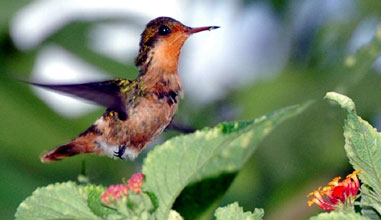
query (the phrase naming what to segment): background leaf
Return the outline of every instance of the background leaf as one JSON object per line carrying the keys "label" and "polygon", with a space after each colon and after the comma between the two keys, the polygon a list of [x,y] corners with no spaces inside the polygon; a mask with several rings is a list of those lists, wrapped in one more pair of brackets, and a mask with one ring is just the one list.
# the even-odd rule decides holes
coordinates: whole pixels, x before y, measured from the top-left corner
{"label": "background leaf", "polygon": [[[376,126],[380,116],[381,102],[381,78],[379,62],[374,63],[376,55],[369,50],[380,51],[377,45],[364,47],[367,51],[356,53],[360,40],[362,45],[378,43],[369,39],[375,32],[381,10],[381,1],[368,0],[356,1],[338,1],[338,5],[330,2],[264,0],[258,4],[258,0],[208,2],[200,0],[201,7],[194,7],[194,1],[179,1],[191,7],[179,7],[184,16],[197,14],[208,6],[206,19],[222,19],[221,14],[233,14],[235,27],[241,27],[238,22],[239,17],[248,15],[247,10],[253,9],[270,16],[277,25],[262,26],[270,32],[244,28],[233,32],[224,25],[211,39],[225,39],[229,42],[240,40],[246,43],[244,47],[233,47],[239,54],[228,52],[229,44],[223,43],[222,49],[214,48],[210,52],[217,51],[219,56],[205,60],[217,69],[216,80],[226,78],[225,71],[215,67],[212,63],[229,63],[238,72],[241,66],[235,66],[237,58],[245,58],[247,54],[255,54],[273,62],[276,57],[262,55],[273,48],[288,51],[281,67],[271,74],[265,73],[252,62],[242,65],[247,74],[243,76],[241,85],[228,84],[218,91],[220,98],[203,105],[193,102],[192,91],[188,86],[183,70],[193,68],[182,64],[179,69],[184,85],[186,98],[180,102],[176,117],[190,123],[194,128],[211,127],[222,121],[245,120],[254,118],[281,107],[303,102],[310,99],[319,99],[318,103],[296,119],[292,119],[286,124],[281,125],[262,142],[263,148],[259,147],[234,180],[221,203],[228,204],[238,200],[245,210],[252,210],[256,207],[262,207],[267,210],[266,219],[280,219],[285,220],[306,219],[319,208],[306,208],[305,193],[336,176],[345,175],[352,170],[344,151],[341,125],[344,116],[339,108],[334,108],[320,98],[327,92],[338,89],[356,100],[357,111],[361,117]],[[113,59],[91,46],[95,35],[93,31],[100,25],[123,26],[130,30],[137,26],[135,36],[139,36],[149,18],[145,12],[150,6],[143,3],[141,8],[131,13],[119,13],[122,8],[116,9],[117,13],[102,10],[95,12],[91,9],[78,11],[74,8],[83,8],[81,2],[6,0],[0,2],[0,171],[0,198],[0,212],[3,219],[12,219],[19,204],[37,188],[51,183],[77,179],[82,160],[86,160],[90,181],[97,184],[110,185],[139,170],[146,151],[134,161],[122,161],[88,155],[80,155],[55,164],[41,164],[39,158],[44,151],[71,140],[96,120],[105,109],[101,109],[78,118],[68,118],[56,113],[45,103],[38,98],[32,89],[6,78],[7,74],[28,78],[38,65],[37,59],[47,46],[58,46],[71,53],[72,58],[113,76],[128,77],[137,75],[132,65],[135,54],[125,60]],[[53,11],[43,9],[48,5],[65,8],[65,4],[77,12],[67,14],[67,25],[59,22],[50,26],[53,33],[36,47],[29,50],[22,50],[16,40],[14,32],[19,15],[31,8],[37,8],[48,13]],[[180,64],[187,60],[198,66],[197,47],[193,48],[192,43],[201,41],[198,35],[185,44]],[[250,30],[268,43],[266,36],[269,32],[278,33],[281,39],[275,46],[260,42],[261,47],[256,46],[256,38],[246,35]],[[354,53],[355,66],[347,66],[346,57]],[[160,142],[177,133],[167,132],[155,141]],[[124,38],[127,44],[135,47],[134,52],[138,52],[138,44]],[[209,25],[200,20],[193,25]],[[312,5],[313,13],[304,13]],[[54,15],[66,14],[63,9]],[[37,29],[30,33],[44,34]],[[28,40],[30,35],[17,36]],[[250,22],[249,16],[240,22]],[[83,4],[89,7],[96,7],[95,4]],[[48,25],[53,19],[44,19]],[[200,87],[199,92],[208,90]],[[181,20],[188,25],[189,20]],[[112,31],[108,36],[116,33]]]}
{"label": "background leaf", "polygon": [[[157,219],[166,219],[171,208],[177,197],[184,188],[189,184],[207,184],[211,177],[220,182],[219,177],[228,174],[234,176],[244,164],[261,140],[277,125],[286,119],[295,115],[303,111],[309,104],[287,107],[254,120],[228,123],[223,123],[213,128],[206,128],[189,135],[178,136],[169,140],[160,146],[156,146],[148,155],[144,162],[142,171],[145,176],[146,180],[143,186],[143,190],[152,192],[158,197],[159,205],[156,215]],[[210,203],[203,206],[191,211],[201,214],[225,192],[233,179],[231,176],[228,182],[221,188],[217,187],[207,188],[207,190],[216,190],[213,197],[203,198]],[[200,197],[204,193],[201,191],[189,191],[194,194],[182,195],[187,196],[193,201],[192,197]],[[186,220],[187,216],[180,212],[180,213]]]}
{"label": "background leaf", "polygon": [[255,208],[254,213],[248,212],[243,212],[243,211],[242,207],[239,207],[238,203],[234,203],[227,206],[223,207],[217,209],[215,213],[216,220],[262,220],[264,215],[264,213],[263,209],[256,209]]}
{"label": "background leaf", "polygon": [[91,219],[95,220],[100,218],[93,214],[88,206],[87,199],[87,192],[81,187],[80,187],[73,182],[62,183],[52,184],[35,190],[33,194],[23,202],[19,206],[16,213],[16,219],[19,220],[25,219],[26,220],[32,219],[36,220],[55,219]]}
{"label": "background leaf", "polygon": [[346,74],[348,72],[352,73],[350,77],[346,77],[338,84],[337,89],[342,92],[347,90],[351,87],[356,84],[369,73],[369,69],[371,69],[372,65],[379,55],[379,51],[381,50],[381,25],[376,30],[376,32],[371,42],[361,48],[353,55],[347,56],[344,61],[345,68],[343,69],[342,74]]}
{"label": "background leaf", "polygon": [[365,186],[362,186],[362,193],[366,198],[363,202],[362,206],[371,206],[377,211],[380,216],[381,212],[381,197],[380,199],[381,191],[381,134],[366,121],[357,116],[354,102],[349,98],[340,94],[331,92],[327,94],[327,98],[336,102],[344,109],[347,111],[347,118],[344,125],[345,149],[350,162],[353,166],[355,170],[361,170],[359,177]]}

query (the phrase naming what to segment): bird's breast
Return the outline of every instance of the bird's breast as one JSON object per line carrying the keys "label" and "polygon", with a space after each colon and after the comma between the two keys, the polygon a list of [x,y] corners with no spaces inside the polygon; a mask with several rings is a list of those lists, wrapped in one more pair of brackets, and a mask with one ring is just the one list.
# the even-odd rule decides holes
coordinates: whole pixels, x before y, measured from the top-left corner
{"label": "bird's breast", "polygon": [[125,145],[129,153],[130,154],[136,156],[149,142],[163,131],[171,121],[174,115],[178,105],[177,95],[172,93],[167,93],[163,94],[150,94],[143,97],[137,97],[132,106],[130,104],[127,110],[128,118],[125,122],[118,119],[117,115],[105,116],[102,121],[97,123],[103,132],[104,143],[108,146],[118,146]]}
{"label": "bird's breast", "polygon": [[137,101],[136,105],[129,110],[131,116],[126,124],[127,132],[131,139],[130,142],[134,145],[140,142],[144,142],[151,139],[163,131],[165,127],[169,124],[173,117],[177,108],[177,97],[173,94],[154,94],[147,97],[143,97]]}

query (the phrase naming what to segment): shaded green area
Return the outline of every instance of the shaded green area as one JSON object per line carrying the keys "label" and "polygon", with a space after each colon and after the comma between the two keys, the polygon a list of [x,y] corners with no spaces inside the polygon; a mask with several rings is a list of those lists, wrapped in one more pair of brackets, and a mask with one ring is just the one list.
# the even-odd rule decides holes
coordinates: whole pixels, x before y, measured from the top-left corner
{"label": "shaded green area", "polygon": [[180,213],[184,219],[198,219],[202,213],[206,213],[210,209],[212,205],[220,199],[223,195],[228,187],[230,186],[236,175],[236,173],[228,173],[212,178],[206,178],[201,181],[192,184],[188,186],[184,189],[176,200],[173,206],[173,209]]}
{"label": "shaded green area", "polygon": [[[318,100],[308,111],[278,128],[261,143],[256,153],[238,175],[222,204],[229,204],[236,200],[246,210],[252,210],[256,207],[265,208],[267,217],[281,213],[281,208],[292,203],[293,199],[306,194],[316,187],[306,188],[312,184],[319,186],[327,182],[315,182],[324,178],[330,179],[336,176],[344,176],[351,171],[343,147],[342,124],[344,115],[342,111],[321,99],[327,91],[340,91],[353,98],[357,105],[357,113],[374,125],[381,107],[381,76],[374,70],[372,65],[380,50],[376,44],[370,53],[363,52],[359,55],[360,65],[346,66],[348,54],[348,44],[354,31],[362,21],[372,16],[378,16],[381,12],[381,3],[373,0],[356,1],[356,13],[343,22],[327,22],[309,34],[307,44],[300,43],[302,37],[294,36],[291,40],[291,56],[281,74],[273,77],[260,79],[231,93],[228,97],[201,107],[189,102],[185,99],[181,104],[177,117],[185,120],[195,127],[213,126],[222,120],[250,119],[287,105],[299,103],[312,99]],[[93,183],[106,185],[119,183],[122,178],[129,176],[141,166],[142,154],[135,162],[114,160],[88,155],[84,156],[80,155],[55,164],[40,164],[39,157],[42,152],[66,142],[84,130],[102,113],[103,108],[79,118],[67,119],[57,114],[35,96],[29,86],[21,84],[7,77],[9,75],[28,77],[32,70],[39,50],[46,44],[56,44],[73,53],[86,62],[114,76],[132,78],[136,73],[131,60],[121,63],[96,53],[87,47],[88,30],[95,25],[116,20],[112,19],[87,22],[76,21],[60,29],[35,49],[27,51],[21,51],[15,47],[9,35],[9,23],[13,15],[30,1],[0,1],[0,173],[0,199],[0,212],[4,219],[12,219],[19,203],[33,192],[37,187],[60,181],[75,180],[80,172],[82,160],[86,160],[88,176]],[[292,15],[289,7],[292,1],[269,0],[276,13],[284,18],[283,25],[286,29],[291,25],[289,19]],[[220,112],[230,106],[240,112],[232,118],[224,118]],[[293,219],[305,219],[309,213]],[[307,210],[307,206],[299,208]]]}

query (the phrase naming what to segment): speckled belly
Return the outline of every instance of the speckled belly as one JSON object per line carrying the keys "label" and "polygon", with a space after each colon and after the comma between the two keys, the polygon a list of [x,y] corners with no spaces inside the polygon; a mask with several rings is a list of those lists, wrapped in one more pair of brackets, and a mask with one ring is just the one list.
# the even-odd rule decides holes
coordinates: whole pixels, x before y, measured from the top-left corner
{"label": "speckled belly", "polygon": [[104,154],[113,157],[114,153],[118,151],[122,145],[125,149],[121,157],[124,158],[128,157],[135,158],[145,146],[164,130],[171,121],[174,115],[178,105],[177,101],[168,100],[166,97],[160,98],[153,96],[150,97],[141,97],[140,100],[136,100],[136,103],[128,109],[128,119],[124,121],[120,121],[117,116],[113,116],[110,120],[105,120],[103,126],[103,140],[97,140],[100,146],[104,150]]}

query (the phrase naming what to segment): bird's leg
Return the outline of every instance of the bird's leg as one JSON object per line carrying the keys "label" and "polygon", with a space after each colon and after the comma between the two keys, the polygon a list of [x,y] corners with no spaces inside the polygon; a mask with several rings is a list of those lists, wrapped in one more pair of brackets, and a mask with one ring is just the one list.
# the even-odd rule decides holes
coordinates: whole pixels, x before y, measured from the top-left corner
{"label": "bird's leg", "polygon": [[120,145],[118,151],[116,151],[114,152],[114,156],[119,158],[123,160],[123,159],[122,157],[125,152],[126,148],[126,146],[127,145],[124,144]]}

